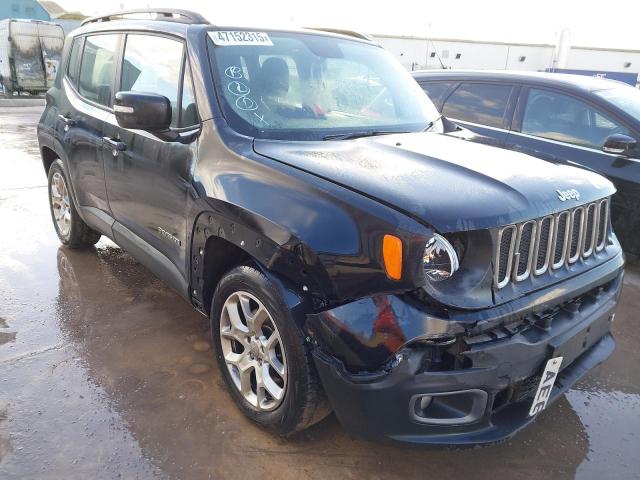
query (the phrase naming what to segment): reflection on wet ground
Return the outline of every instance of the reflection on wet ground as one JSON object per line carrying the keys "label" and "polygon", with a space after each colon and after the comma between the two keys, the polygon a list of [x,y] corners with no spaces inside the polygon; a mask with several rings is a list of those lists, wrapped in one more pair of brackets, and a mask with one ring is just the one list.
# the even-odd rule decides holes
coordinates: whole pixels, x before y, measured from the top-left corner
{"label": "reflection on wet ground", "polygon": [[632,478],[640,472],[640,373],[640,340],[636,325],[636,313],[640,307],[640,268],[629,271],[614,328],[618,343],[616,353],[540,416],[539,420],[512,440],[493,447],[460,450],[434,449],[378,444],[347,436],[333,416],[290,440],[278,439],[252,425],[233,406],[211,357],[207,320],[109,240],[102,240],[94,251],[80,252],[60,248],[50,223],[44,178],[35,144],[34,127],[38,110],[26,114],[5,108],[0,127],[0,220],[3,234],[0,238],[0,478],[98,479],[103,478],[423,478],[432,471],[442,478],[574,478]]}

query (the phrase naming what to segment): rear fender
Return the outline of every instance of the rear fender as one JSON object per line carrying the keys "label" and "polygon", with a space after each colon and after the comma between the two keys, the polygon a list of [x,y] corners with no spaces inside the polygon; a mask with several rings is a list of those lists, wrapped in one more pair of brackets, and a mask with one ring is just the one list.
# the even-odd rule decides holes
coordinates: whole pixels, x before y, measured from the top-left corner
{"label": "rear fender", "polygon": [[[39,145],[41,156],[42,154],[42,148],[46,147],[53,151],[62,162],[62,167],[68,179],[68,187],[71,193],[71,195],[76,206],[79,205],[74,186],[71,180],[72,176],[69,170],[70,166],[66,152],[61,142],[56,138],[50,134],[42,131],[40,131],[38,135]],[[87,221],[82,217],[81,208],[77,208],[78,212],[85,223]],[[44,168],[46,169],[44,157],[42,159]]]}

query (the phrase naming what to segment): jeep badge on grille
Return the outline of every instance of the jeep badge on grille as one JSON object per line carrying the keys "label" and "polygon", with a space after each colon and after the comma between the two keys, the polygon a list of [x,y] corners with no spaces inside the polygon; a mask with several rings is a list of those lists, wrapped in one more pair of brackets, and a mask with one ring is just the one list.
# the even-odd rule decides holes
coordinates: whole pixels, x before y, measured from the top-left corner
{"label": "jeep badge on grille", "polygon": [[572,199],[579,200],[580,198],[580,193],[575,189],[569,189],[565,190],[556,190],[559,199],[564,202],[564,201]]}

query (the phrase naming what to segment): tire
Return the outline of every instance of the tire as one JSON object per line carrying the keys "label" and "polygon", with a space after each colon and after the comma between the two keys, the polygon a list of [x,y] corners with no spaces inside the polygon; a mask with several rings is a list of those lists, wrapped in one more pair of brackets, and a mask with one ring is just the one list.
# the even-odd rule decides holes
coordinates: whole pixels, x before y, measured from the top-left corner
{"label": "tire", "polygon": [[[295,323],[279,289],[262,273],[251,265],[243,265],[230,270],[218,284],[213,296],[210,320],[214,352],[221,372],[229,390],[236,403],[246,416],[261,426],[283,436],[289,436],[323,419],[330,411],[310,354],[305,345],[304,335]],[[251,393],[241,391],[242,377],[251,379],[250,386]],[[232,323],[230,313],[235,307],[241,325]],[[250,330],[248,318],[261,323],[263,327]],[[258,372],[265,372],[265,367],[268,373],[259,373],[266,388],[258,389]],[[270,343],[277,346],[260,352],[258,342],[263,346]],[[270,393],[278,390],[273,383],[283,392],[280,398]],[[233,359],[238,365],[228,365],[227,359]],[[235,339],[239,336],[247,335],[241,342]],[[285,372],[285,377],[278,375],[278,369]],[[278,341],[271,342],[275,333]],[[257,331],[262,338],[257,340]],[[241,367],[245,374],[240,373]]]}
{"label": "tire", "polygon": [[100,238],[101,234],[93,230],[82,220],[77,211],[68,188],[69,183],[60,159],[53,161],[48,173],[48,194],[51,217],[56,232],[62,244],[71,248],[78,249],[86,249],[96,244]]}

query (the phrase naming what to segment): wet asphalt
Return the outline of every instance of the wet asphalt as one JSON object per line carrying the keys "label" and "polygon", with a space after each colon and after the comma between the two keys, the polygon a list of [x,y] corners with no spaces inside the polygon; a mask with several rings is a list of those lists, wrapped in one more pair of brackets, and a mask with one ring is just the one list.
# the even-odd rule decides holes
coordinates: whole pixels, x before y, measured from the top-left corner
{"label": "wet asphalt", "polygon": [[352,478],[361,479],[462,478],[640,478],[640,340],[638,316],[640,305],[640,266],[630,265],[613,329],[618,343],[614,355],[539,416],[538,420],[510,441],[489,447],[455,450],[379,444],[347,435],[333,415],[292,439],[284,440],[268,434],[246,420],[234,406],[211,356],[207,320],[110,240],[102,239],[94,250],[81,252],[61,248],[52,227],[47,201],[46,180],[38,152],[35,128],[42,107],[0,108],[0,479],[55,479],[168,478],[173,479],[244,478],[249,479]]}

